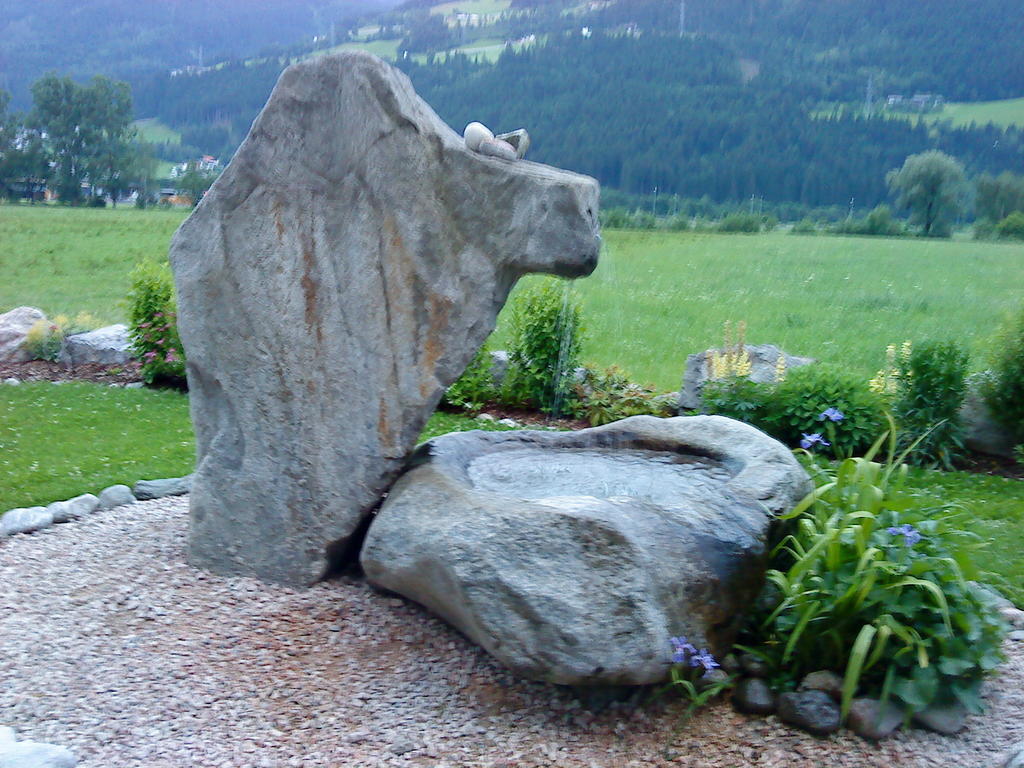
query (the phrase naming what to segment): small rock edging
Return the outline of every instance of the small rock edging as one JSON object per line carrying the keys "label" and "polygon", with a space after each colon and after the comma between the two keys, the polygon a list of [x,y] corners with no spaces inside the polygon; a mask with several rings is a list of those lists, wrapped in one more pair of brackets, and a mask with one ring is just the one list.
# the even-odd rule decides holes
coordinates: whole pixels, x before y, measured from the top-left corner
{"label": "small rock edging", "polygon": [[[86,493],[67,500],[54,502],[46,506],[37,506],[12,509],[0,515],[0,538],[21,533],[33,533],[54,525],[74,521],[95,512],[132,504],[137,501],[187,494],[191,488],[192,474],[182,477],[140,481],[132,488],[122,484],[112,485],[102,490],[98,496]],[[5,768],[5,764],[0,761],[0,768]]]}

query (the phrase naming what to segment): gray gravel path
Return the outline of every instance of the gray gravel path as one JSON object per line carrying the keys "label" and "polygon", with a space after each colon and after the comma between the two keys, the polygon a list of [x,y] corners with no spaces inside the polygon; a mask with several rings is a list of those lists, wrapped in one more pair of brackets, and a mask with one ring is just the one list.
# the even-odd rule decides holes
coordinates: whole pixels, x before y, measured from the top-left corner
{"label": "gray gravel path", "polygon": [[821,741],[782,726],[774,719],[741,717],[726,704],[714,705],[677,730],[679,703],[670,701],[643,707],[624,702],[601,710],[584,708],[566,689],[518,680],[442,623],[414,605],[373,592],[359,580],[343,579],[302,591],[265,585],[251,579],[215,577],[187,566],[184,555],[187,496],[141,503],[97,514],[80,521],[0,541],[0,725],[14,726],[21,737],[68,746],[79,756],[81,768],[202,768],[388,766],[483,766],[504,767],[763,766],[767,767],[868,766],[995,768],[1012,745],[1024,741],[1024,641],[1008,644],[1012,660],[988,687],[989,716],[971,719],[967,732],[951,739],[912,730],[876,747],[845,733]]}

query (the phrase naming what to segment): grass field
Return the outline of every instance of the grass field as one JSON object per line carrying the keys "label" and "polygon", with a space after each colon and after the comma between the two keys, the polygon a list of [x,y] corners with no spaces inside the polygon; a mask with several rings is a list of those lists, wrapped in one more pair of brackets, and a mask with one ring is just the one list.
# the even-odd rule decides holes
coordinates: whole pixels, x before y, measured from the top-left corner
{"label": "grass field", "polygon": [[[10,508],[42,504],[101,489],[115,483],[134,484],[137,480],[186,475],[193,470],[195,449],[187,395],[171,390],[128,389],[88,383],[53,384],[46,381],[12,386],[0,384],[0,514]],[[423,439],[454,431],[470,429],[505,430],[509,427],[454,414],[436,413],[423,432]]]}
{"label": "grass field", "polygon": [[925,119],[930,122],[949,121],[955,126],[959,127],[974,123],[981,125],[992,123],[1006,128],[1012,125],[1024,126],[1024,98],[985,102],[948,103],[941,112],[926,115]]}
{"label": "grass field", "polygon": [[[879,368],[886,343],[952,337],[968,346],[980,368],[982,353],[1000,319],[1024,296],[1024,244],[1010,244],[882,238],[800,237],[779,233],[760,235],[719,235],[609,230],[604,233],[606,245],[596,274],[574,284],[583,298],[587,336],[583,358],[603,366],[619,364],[637,378],[665,390],[677,389],[687,355],[720,343],[724,321],[746,321],[750,343],[777,343],[788,351],[842,364],[868,377]],[[141,259],[165,259],[170,236],[187,213],[181,211],[86,209],[0,205],[0,211],[0,312],[22,304],[38,306],[49,314],[88,312],[107,322],[122,321],[130,267]],[[499,348],[506,337],[500,325],[494,343]]]}
{"label": "grass field", "polygon": [[[666,390],[677,390],[687,355],[721,343],[724,321],[746,321],[750,343],[776,343],[789,352],[841,364],[870,378],[881,365],[886,343],[933,338],[956,338],[969,347],[981,365],[980,356],[1000,318],[1024,297],[1024,245],[872,238],[800,237],[779,233],[752,236],[667,233],[611,230],[604,233],[606,245],[596,274],[576,284],[584,302],[584,317],[588,332],[583,358],[602,365],[619,364],[639,379]],[[504,338],[500,326],[495,344],[499,348]]]}
{"label": "grass field", "polygon": [[451,2],[446,2],[434,5],[430,9],[431,14],[448,16],[457,13],[488,15],[499,14],[508,9],[511,4],[510,0],[455,0]]}
{"label": "grass field", "polygon": [[181,144],[181,133],[164,124],[157,118],[146,118],[135,121],[132,125],[138,130],[140,138],[145,142],[154,143],[164,143]]}
{"label": "grass field", "polygon": [[180,210],[140,210],[123,206],[117,209],[76,209],[53,206],[0,205],[0,313],[20,305],[38,306],[49,315],[64,314],[72,316],[86,310],[103,322],[121,322],[126,316],[124,300],[129,287],[128,275],[132,265],[143,259],[165,259],[170,238],[186,214]]}

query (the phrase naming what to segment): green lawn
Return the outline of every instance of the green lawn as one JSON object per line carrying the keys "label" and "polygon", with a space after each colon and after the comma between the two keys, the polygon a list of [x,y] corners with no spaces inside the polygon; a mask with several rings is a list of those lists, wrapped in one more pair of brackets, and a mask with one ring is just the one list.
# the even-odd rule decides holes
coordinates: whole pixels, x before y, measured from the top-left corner
{"label": "green lawn", "polygon": [[511,6],[510,0],[455,0],[451,2],[446,2],[435,5],[430,8],[430,14],[446,15],[458,13],[464,13],[486,15],[500,14]]}
{"label": "green lawn", "polygon": [[[100,490],[116,482],[131,485],[141,479],[180,476],[191,472],[194,464],[194,441],[186,395],[171,390],[127,389],[88,383],[53,384],[48,382],[34,382],[13,386],[0,384],[0,514],[10,508],[42,504]],[[438,413],[432,417],[421,437],[425,439],[450,432],[471,429],[505,430],[509,427],[454,414]]]}
{"label": "green lawn", "polygon": [[364,50],[381,58],[394,61],[397,57],[398,48],[401,41],[397,39],[388,40],[374,40],[366,42],[348,42],[331,48],[313,52],[310,57],[314,57],[351,50]]}
{"label": "green lawn", "polygon": [[955,126],[966,126],[972,123],[984,125],[990,122],[1002,127],[1017,126],[1024,126],[1024,98],[1019,98],[985,102],[947,103],[942,111],[926,115],[925,119],[930,122],[949,121]]}
{"label": "green lawn", "polygon": [[154,143],[164,143],[181,144],[181,134],[176,130],[164,124],[157,118],[146,118],[144,119],[136,120],[132,125],[138,130],[140,138],[145,142]]}
{"label": "green lawn", "polygon": [[180,210],[143,210],[122,206],[117,209],[80,209],[46,205],[21,205],[0,205],[0,313],[21,305],[38,306],[50,316],[65,314],[72,317],[84,310],[106,323],[122,322],[126,315],[124,300],[129,287],[128,276],[133,265],[142,259],[165,259],[170,238],[187,213]]}
{"label": "green lawn", "polygon": [[[722,235],[608,230],[604,234],[605,246],[596,274],[576,284],[583,299],[587,335],[583,359],[603,365],[619,364],[639,379],[665,390],[677,390],[687,355],[721,343],[723,322],[746,321],[750,343],[776,343],[791,352],[841,364],[869,378],[881,366],[886,343],[945,337],[963,342],[978,358],[1002,316],[1024,298],[1024,246],[932,240],[839,237],[801,237],[778,233],[762,235]],[[500,326],[494,346],[500,349],[505,337]]]}

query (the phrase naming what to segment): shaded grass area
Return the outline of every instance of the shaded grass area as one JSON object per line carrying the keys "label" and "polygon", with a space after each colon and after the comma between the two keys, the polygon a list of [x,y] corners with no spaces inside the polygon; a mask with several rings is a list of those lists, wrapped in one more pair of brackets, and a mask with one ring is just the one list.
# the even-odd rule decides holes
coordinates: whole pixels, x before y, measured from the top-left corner
{"label": "shaded grass area", "polygon": [[181,144],[181,133],[163,123],[157,118],[145,118],[134,121],[131,125],[138,130],[139,136],[143,141],[151,143],[160,143]]}
{"label": "shaded grass area", "polygon": [[974,561],[983,570],[995,575],[991,582],[1020,607],[1024,607],[1024,533],[1024,481],[1001,477],[960,472],[942,472],[913,469],[908,486],[932,503],[950,503],[958,505],[963,513],[959,524],[987,541],[987,545],[976,552]]}
{"label": "shaded grass area", "polygon": [[1018,98],[984,102],[955,102],[946,104],[942,111],[925,115],[924,119],[928,122],[951,122],[954,127],[968,126],[973,123],[980,125],[991,123],[1001,127],[1024,126],[1024,98]]}
{"label": "shaded grass area", "polygon": [[[17,507],[45,504],[87,492],[97,493],[103,488],[116,483],[132,485],[139,480],[186,475],[193,470],[195,449],[187,395],[171,390],[128,389],[78,382],[59,384],[36,382],[16,386],[0,385],[0,512]],[[435,413],[424,430],[422,440],[449,432],[473,429],[506,430],[506,426],[452,413]]]}
{"label": "shaded grass area", "polygon": [[122,321],[126,315],[124,300],[129,288],[129,273],[134,264],[145,259],[165,260],[171,236],[188,213],[177,210],[140,210],[123,206],[116,209],[69,208],[60,206],[15,204],[0,207],[0,313],[22,305],[38,306],[51,317],[61,313],[72,317],[85,310],[106,324]]}
{"label": "shaded grass area", "polygon": [[[586,330],[583,359],[604,366],[619,364],[639,380],[667,391],[679,389],[687,355],[721,344],[723,322],[747,322],[749,343],[775,343],[789,352],[839,364],[869,379],[883,364],[885,345],[905,340],[956,339],[973,353],[973,369],[982,367],[982,354],[998,323],[1024,296],[1024,245],[942,241],[901,238],[801,237],[778,233],[751,236],[607,230],[600,264],[592,277],[574,283],[583,298]],[[505,311],[492,347],[500,348],[507,342]]]}

